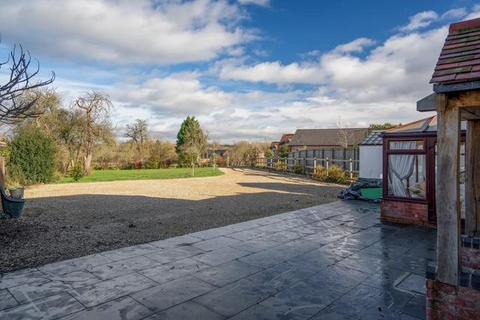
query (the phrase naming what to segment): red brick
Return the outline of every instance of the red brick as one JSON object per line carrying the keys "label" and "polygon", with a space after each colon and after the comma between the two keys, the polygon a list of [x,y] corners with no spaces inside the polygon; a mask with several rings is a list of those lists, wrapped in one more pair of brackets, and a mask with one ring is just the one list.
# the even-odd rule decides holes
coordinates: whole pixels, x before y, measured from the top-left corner
{"label": "red brick", "polygon": [[405,224],[409,224],[423,226],[431,226],[428,220],[428,207],[426,204],[410,202],[406,202],[391,200],[382,200],[381,205],[381,220],[387,222],[391,222]]}
{"label": "red brick", "polygon": [[458,287],[432,280],[427,280],[427,319],[432,320],[448,319],[467,320],[480,320],[480,292],[471,288],[462,287]]}

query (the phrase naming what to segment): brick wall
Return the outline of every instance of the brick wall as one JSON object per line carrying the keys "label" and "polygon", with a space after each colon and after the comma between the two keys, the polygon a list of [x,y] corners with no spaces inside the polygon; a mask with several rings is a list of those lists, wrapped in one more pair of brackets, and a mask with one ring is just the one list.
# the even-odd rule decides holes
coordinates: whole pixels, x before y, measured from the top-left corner
{"label": "brick wall", "polygon": [[405,202],[393,200],[387,200],[383,199],[381,203],[381,220],[385,222],[390,222],[423,226],[431,226],[428,220],[428,205],[426,204],[410,202]]}
{"label": "brick wall", "polygon": [[427,319],[432,320],[476,320],[480,319],[480,291],[474,289],[469,287],[453,286],[435,280],[429,279],[427,281]]}
{"label": "brick wall", "polygon": [[462,236],[461,247],[461,266],[466,267],[480,271],[480,238],[476,237]]}

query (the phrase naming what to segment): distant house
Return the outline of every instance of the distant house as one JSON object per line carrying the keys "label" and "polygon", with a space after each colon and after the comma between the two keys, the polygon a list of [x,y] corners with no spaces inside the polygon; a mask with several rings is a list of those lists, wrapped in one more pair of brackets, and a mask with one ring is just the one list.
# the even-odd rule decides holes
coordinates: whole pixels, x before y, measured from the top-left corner
{"label": "distant house", "polygon": [[291,140],[288,144],[292,151],[315,150],[330,150],[339,151],[339,150],[355,148],[367,137],[369,130],[368,128],[340,128],[338,129],[298,129]]}
{"label": "distant house", "polygon": [[335,129],[298,129],[289,143],[289,147],[291,151],[289,155],[290,160],[287,164],[295,163],[299,164],[297,159],[301,159],[305,163],[307,167],[313,167],[314,159],[318,159],[317,164],[324,166],[336,165],[341,167],[345,170],[349,170],[351,165],[350,160],[353,160],[353,171],[359,171],[359,145],[367,136],[369,132],[369,128],[339,128]]}
{"label": "distant house", "polygon": [[280,140],[281,141],[275,141],[271,143],[271,150],[276,154],[282,147],[287,146],[288,146],[292,139],[294,135],[295,134],[283,134]]}

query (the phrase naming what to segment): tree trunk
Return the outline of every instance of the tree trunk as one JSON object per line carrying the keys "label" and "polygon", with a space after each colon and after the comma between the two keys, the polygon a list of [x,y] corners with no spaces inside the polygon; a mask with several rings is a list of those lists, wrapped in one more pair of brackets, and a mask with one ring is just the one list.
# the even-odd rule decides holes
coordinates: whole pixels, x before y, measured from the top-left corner
{"label": "tree trunk", "polygon": [[92,170],[91,166],[92,158],[92,154],[91,152],[87,152],[84,158],[84,169],[85,173],[87,176],[91,174]]}

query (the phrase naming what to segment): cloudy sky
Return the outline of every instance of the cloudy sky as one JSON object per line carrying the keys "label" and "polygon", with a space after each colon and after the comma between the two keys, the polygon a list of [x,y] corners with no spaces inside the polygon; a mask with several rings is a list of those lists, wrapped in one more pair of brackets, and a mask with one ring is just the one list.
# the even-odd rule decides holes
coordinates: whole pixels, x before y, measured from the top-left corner
{"label": "cloudy sky", "polygon": [[226,143],[242,140],[276,140],[282,132],[293,132],[298,128],[325,128],[338,126],[360,127],[382,122],[405,122],[426,116],[415,111],[415,102],[432,91],[428,81],[446,35],[448,23],[480,16],[480,4],[470,0],[336,1],[303,0],[87,0],[0,0],[0,55],[5,57],[14,43],[20,43],[41,61],[42,76],[46,78],[51,69],[58,75],[54,85],[67,106],[75,97],[89,90],[99,90],[108,93],[115,105],[114,122],[119,130],[136,118],[148,119],[153,135],[173,141],[181,121],[188,115],[196,115],[213,140]]}

